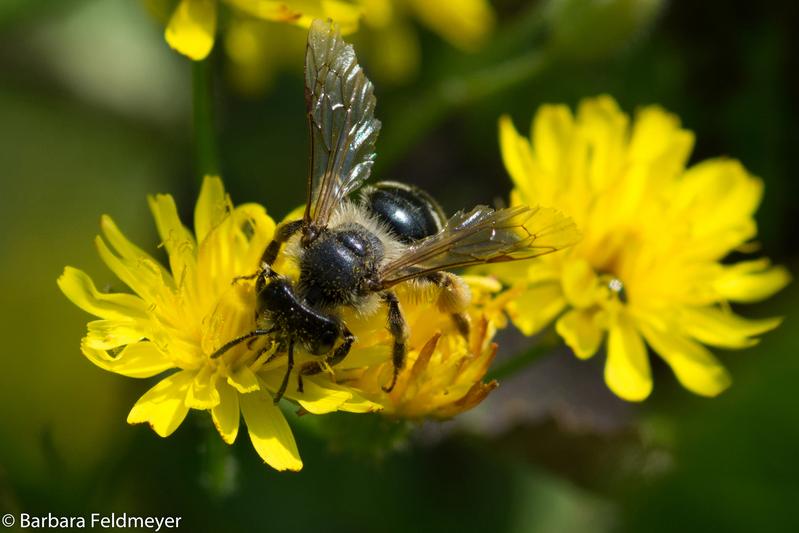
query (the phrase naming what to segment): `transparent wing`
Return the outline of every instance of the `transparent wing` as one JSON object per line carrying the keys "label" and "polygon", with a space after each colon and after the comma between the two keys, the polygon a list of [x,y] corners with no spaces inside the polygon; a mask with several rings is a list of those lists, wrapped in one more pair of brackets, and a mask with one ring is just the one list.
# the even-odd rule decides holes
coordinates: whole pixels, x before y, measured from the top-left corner
{"label": "transparent wing", "polygon": [[551,208],[520,206],[496,210],[486,206],[478,206],[468,212],[460,212],[450,218],[439,233],[410,246],[399,258],[385,265],[381,271],[381,279],[385,288],[415,277],[438,271],[479,264],[519,260],[533,258],[571,246],[580,240],[581,235],[572,219]]}
{"label": "transparent wing", "polygon": [[376,101],[372,85],[358,64],[353,48],[343,41],[337,28],[332,23],[317,20],[311,25],[306,52],[305,79],[305,96],[311,140],[311,154],[308,185],[308,195],[304,219],[306,225],[312,222],[319,226],[326,225],[334,209],[344,197],[359,187],[369,176],[375,157],[374,147],[381,125],[374,115]]}

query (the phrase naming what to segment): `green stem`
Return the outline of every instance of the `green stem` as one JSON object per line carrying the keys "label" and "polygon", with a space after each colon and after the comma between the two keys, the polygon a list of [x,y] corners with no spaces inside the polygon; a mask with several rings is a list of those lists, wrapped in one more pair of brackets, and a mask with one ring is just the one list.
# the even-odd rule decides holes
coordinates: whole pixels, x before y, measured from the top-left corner
{"label": "green stem", "polygon": [[211,64],[210,65],[210,56],[204,60],[193,62],[192,67],[193,101],[193,117],[195,152],[196,169],[201,178],[206,175],[214,175],[219,174],[218,159],[213,117]]}
{"label": "green stem", "polygon": [[546,339],[526,351],[516,355],[491,370],[486,377],[486,382],[494,379],[499,380],[511,377],[530,365],[530,364],[551,352],[556,344]]}

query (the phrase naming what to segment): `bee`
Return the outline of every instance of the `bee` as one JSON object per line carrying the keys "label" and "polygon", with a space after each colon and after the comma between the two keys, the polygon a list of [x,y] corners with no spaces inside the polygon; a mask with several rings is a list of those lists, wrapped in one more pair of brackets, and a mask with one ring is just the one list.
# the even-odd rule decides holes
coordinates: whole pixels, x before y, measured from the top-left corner
{"label": "bee", "polygon": [[[256,303],[256,329],[223,345],[211,357],[217,357],[239,343],[260,336],[271,336],[281,346],[273,356],[286,352],[287,370],[273,401],[280,402],[294,368],[295,346],[317,357],[296,369],[298,393],[303,391],[303,377],[316,374],[343,361],[357,339],[340,316],[343,308],[350,308],[368,317],[384,306],[387,311],[386,327],[393,339],[392,351],[393,375],[383,390],[390,393],[405,362],[408,330],[399,300],[393,289],[402,283],[438,290],[435,303],[440,310],[451,315],[459,331],[468,337],[469,323],[465,312],[471,297],[466,283],[447,270],[479,264],[533,258],[569,246],[580,238],[572,220],[551,209],[520,206],[501,209],[479,206],[447,218],[438,203],[424,191],[402,183],[385,181],[364,187],[376,158],[375,145],[382,124],[374,116],[376,101],[372,85],[358,63],[352,46],[344,42],[333,23],[315,20],[310,29],[306,51],[305,76],[305,98],[311,145],[306,204],[302,218],[280,224],[263,254],[259,271],[243,278],[255,279]],[[296,282],[271,268],[283,249],[300,267]],[[349,197],[360,188],[359,199]]]}

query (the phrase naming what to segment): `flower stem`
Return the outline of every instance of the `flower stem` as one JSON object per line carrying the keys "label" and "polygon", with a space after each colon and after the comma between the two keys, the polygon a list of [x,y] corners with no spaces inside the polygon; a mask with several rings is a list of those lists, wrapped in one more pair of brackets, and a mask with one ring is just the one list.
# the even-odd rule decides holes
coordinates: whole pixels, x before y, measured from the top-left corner
{"label": "flower stem", "polygon": [[530,365],[530,364],[551,352],[555,345],[547,339],[545,339],[529,349],[508,359],[490,371],[486,377],[486,382],[494,379],[499,380],[511,377]]}
{"label": "flower stem", "polygon": [[214,129],[212,95],[211,56],[203,60],[192,63],[193,104],[193,119],[196,169],[201,179],[204,175],[215,175],[219,173],[217,149]]}

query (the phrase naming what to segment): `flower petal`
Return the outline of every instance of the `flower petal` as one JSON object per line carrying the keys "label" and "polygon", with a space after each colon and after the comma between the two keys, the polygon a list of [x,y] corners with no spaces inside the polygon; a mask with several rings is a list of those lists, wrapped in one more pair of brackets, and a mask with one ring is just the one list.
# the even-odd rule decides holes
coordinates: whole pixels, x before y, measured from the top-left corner
{"label": "flower petal", "polygon": [[210,409],[218,405],[221,400],[216,385],[217,381],[216,377],[215,370],[211,365],[203,365],[197,374],[187,392],[186,403],[189,408],[203,410]]}
{"label": "flower petal", "polygon": [[228,194],[226,194],[222,180],[217,176],[205,176],[203,182],[198,200],[195,207],[194,218],[194,226],[197,242],[202,243],[208,233],[228,216],[232,209],[232,205]]}
{"label": "flower petal", "polygon": [[244,394],[239,397],[241,410],[244,417],[253,446],[264,461],[277,470],[281,471],[285,470],[300,471],[302,465],[293,435],[281,411],[274,403],[272,398],[264,389],[248,394]]}
{"label": "flower petal", "polygon": [[590,306],[595,303],[596,299],[597,276],[592,268],[587,261],[581,258],[577,258],[564,264],[562,275],[562,281],[563,293],[570,305],[577,308],[585,308]]}
{"label": "flower petal", "polygon": [[155,265],[161,270],[161,279],[168,283],[172,281],[171,276],[161,264],[150,255],[134,244],[126,238],[116,225],[111,217],[107,215],[102,215],[100,224],[103,235],[108,243],[118,256],[124,260],[136,262],[146,262],[150,264]]}
{"label": "flower petal", "polygon": [[652,389],[652,381],[646,347],[640,335],[627,315],[621,314],[610,325],[607,352],[607,360],[605,366],[605,380],[608,386],[617,396],[629,401],[642,401],[648,397]]}
{"label": "flower petal", "polygon": [[[551,175],[558,175],[563,169],[568,160],[575,129],[574,118],[569,108],[564,105],[542,105],[535,115],[532,125],[531,132],[535,156],[543,171]],[[551,188],[555,185],[554,180],[540,180],[550,182],[539,185]],[[546,197],[547,202],[552,200],[551,190]]]}
{"label": "flower petal", "polygon": [[142,341],[127,345],[117,356],[113,357],[106,351],[92,346],[84,340],[81,345],[81,351],[92,363],[105,370],[129,377],[138,378],[149,378],[175,367],[175,363],[166,355],[161,352],[152,342]]}
{"label": "flower petal", "polygon": [[787,269],[781,266],[769,267],[769,259],[758,259],[760,260],[747,261],[724,267],[724,272],[714,284],[717,292],[724,298],[734,301],[747,303],[760,301],[771,296],[786,286],[791,280],[791,276]]}
{"label": "flower petal", "polygon": [[533,335],[548,324],[562,311],[566,304],[559,284],[548,283],[529,288],[521,292],[515,302],[511,302],[508,307],[508,313],[515,325],[526,335]]}
{"label": "flower petal", "polygon": [[702,343],[725,348],[743,348],[757,344],[756,336],[776,328],[782,322],[782,318],[778,317],[756,320],[745,319],[731,312],[712,307],[703,308],[687,308],[681,311],[681,325],[685,332]]}
{"label": "flower petal", "polygon": [[147,335],[145,331],[141,327],[139,322],[134,320],[96,320],[88,323],[88,333],[84,340],[85,345],[99,350],[108,350],[138,342],[144,339]]}
{"label": "flower petal", "polygon": [[85,311],[101,318],[112,320],[147,319],[148,315],[148,304],[136,295],[121,293],[102,293],[97,290],[90,277],[82,271],[71,267],[66,267],[63,274],[57,280],[58,286],[67,297],[77,306]]}
{"label": "flower petal", "polygon": [[242,394],[250,393],[259,390],[259,385],[258,379],[257,377],[248,366],[242,366],[227,376],[227,382]]}
{"label": "flower petal", "polygon": [[164,270],[162,266],[155,261],[123,259],[114,254],[102,238],[98,235],[95,239],[95,245],[102,260],[115,275],[146,302],[147,306],[156,305],[164,291],[168,291],[172,285],[171,280],[164,279],[163,274]]}
{"label": "flower petal", "polygon": [[177,285],[181,286],[183,281],[187,279],[187,269],[194,268],[196,252],[196,244],[193,236],[181,222],[179,218],[174,200],[171,195],[158,194],[147,198],[155,220],[158,232],[167,251],[172,273]]}
{"label": "flower petal", "polygon": [[410,4],[422,22],[453,45],[466,50],[473,50],[483,42],[493,27],[494,23],[494,13],[489,3],[485,0],[461,0],[455,2],[420,0],[410,0]]}
{"label": "flower petal", "polygon": [[700,344],[679,335],[664,331],[647,324],[641,324],[641,330],[647,341],[658,354],[668,363],[683,386],[695,393],[705,396],[716,396],[731,385],[731,378],[726,370],[711,353]]}
{"label": "flower petal", "polygon": [[[293,375],[289,377],[289,381],[285,395],[296,401],[307,411],[314,414],[324,414],[336,411],[344,403],[351,399],[352,395],[345,389],[332,384],[325,383],[324,385],[318,380],[312,377],[304,377],[303,382],[303,390],[301,394],[297,389],[297,378]],[[285,372],[285,368],[280,368],[272,372],[268,372],[262,379],[271,390],[278,390]]]}
{"label": "flower petal", "polygon": [[512,119],[507,115],[503,115],[499,121],[499,138],[502,157],[505,166],[517,189],[520,193],[523,201],[531,201],[538,196],[536,185],[533,180],[536,172],[529,141],[520,135],[513,124]]}
{"label": "flower petal", "polygon": [[215,36],[217,17],[216,0],[181,0],[174,12],[165,31],[165,39],[172,48],[194,60],[202,60],[209,54],[213,46]]}
{"label": "flower petal", "polygon": [[586,311],[576,310],[570,310],[558,319],[556,323],[556,331],[561,336],[577,357],[584,359],[589,358],[595,354],[602,340],[602,331],[595,320],[595,314]]}
{"label": "flower petal", "polygon": [[239,396],[238,392],[224,380],[220,378],[216,381],[216,386],[219,396],[219,403],[211,409],[212,419],[222,439],[228,444],[232,444],[236,439],[240,423]]}
{"label": "flower petal", "polygon": [[195,372],[185,370],[176,373],[162,380],[139,399],[130,411],[127,420],[128,424],[134,424],[147,422],[160,437],[168,437],[182,423],[188,411],[185,401],[187,390],[195,376]]}

